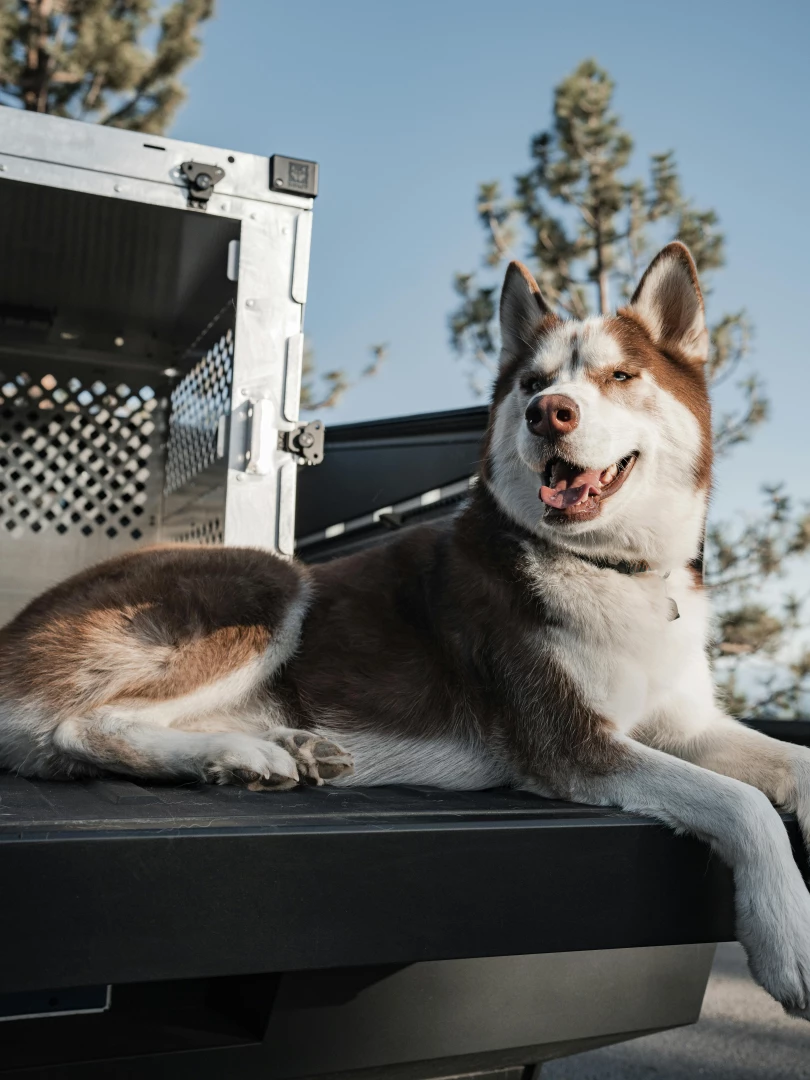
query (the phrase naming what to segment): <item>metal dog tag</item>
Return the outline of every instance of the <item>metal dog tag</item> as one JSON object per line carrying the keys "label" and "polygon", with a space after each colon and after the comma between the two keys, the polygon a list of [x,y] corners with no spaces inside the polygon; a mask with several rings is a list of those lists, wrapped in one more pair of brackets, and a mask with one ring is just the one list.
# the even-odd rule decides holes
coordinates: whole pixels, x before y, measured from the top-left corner
{"label": "metal dog tag", "polygon": [[[666,595],[666,584],[664,584],[665,595],[668,602],[668,613],[667,617],[668,621],[674,621],[681,617],[679,611],[676,601],[672,598]],[[666,582],[672,571],[668,571],[662,575],[662,581]]]}

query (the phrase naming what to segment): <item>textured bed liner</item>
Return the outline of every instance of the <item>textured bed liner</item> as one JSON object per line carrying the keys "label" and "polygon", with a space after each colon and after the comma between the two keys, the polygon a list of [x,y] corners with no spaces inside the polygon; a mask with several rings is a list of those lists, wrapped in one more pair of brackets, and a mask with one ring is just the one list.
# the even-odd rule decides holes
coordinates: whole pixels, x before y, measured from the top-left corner
{"label": "textured bed liner", "polygon": [[210,828],[287,828],[305,824],[326,826],[349,822],[386,823],[503,820],[536,820],[551,817],[579,818],[614,814],[618,812],[542,799],[528,793],[502,790],[485,792],[448,792],[425,788],[403,788],[340,789],[326,786],[281,793],[261,793],[231,786],[221,787],[200,784],[172,785],[147,785],[120,778],[61,783],[32,780],[6,773],[0,775],[0,834],[30,834],[41,831],[205,829]]}

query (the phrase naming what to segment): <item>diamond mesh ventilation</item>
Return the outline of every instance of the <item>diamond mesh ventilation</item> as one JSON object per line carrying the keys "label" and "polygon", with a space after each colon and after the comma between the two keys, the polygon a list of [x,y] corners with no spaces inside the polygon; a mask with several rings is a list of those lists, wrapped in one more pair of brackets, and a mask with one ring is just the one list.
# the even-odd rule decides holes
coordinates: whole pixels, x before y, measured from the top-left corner
{"label": "diamond mesh ventilation", "polygon": [[98,380],[84,384],[76,377],[60,381],[50,373],[37,380],[24,372],[9,378],[0,378],[0,535],[20,537],[50,529],[58,533],[102,534],[109,538],[141,539],[144,529],[142,517],[147,499],[150,455],[159,445],[163,406],[148,385],[135,390],[123,383],[111,387]]}
{"label": "diamond mesh ventilation", "polygon": [[195,525],[187,530],[172,537],[173,542],[209,545],[224,544],[224,523],[219,516]]}
{"label": "diamond mesh ventilation", "polygon": [[216,461],[219,419],[228,414],[230,407],[234,342],[232,330],[228,330],[198,363],[178,384],[172,392],[166,467],[165,494],[175,491]]}

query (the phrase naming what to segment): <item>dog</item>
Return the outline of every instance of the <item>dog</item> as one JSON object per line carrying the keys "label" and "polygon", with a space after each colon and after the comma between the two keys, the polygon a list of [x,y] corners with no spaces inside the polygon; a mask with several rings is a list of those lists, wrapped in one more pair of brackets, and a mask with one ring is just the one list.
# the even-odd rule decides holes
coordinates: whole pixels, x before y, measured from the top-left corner
{"label": "dog", "polygon": [[309,569],[261,550],[168,545],[125,554],[79,574],[35,600],[0,632],[0,766],[30,777],[70,779],[115,771],[145,780],[195,779],[278,791],[301,783],[433,785],[454,790],[514,785],[547,796],[641,812],[708,841],[734,871],[738,933],[755,977],[791,1014],[810,1019],[810,898],[775,805],[797,813],[804,837],[810,836],[810,751],[769,739],[725,716],[716,703],[707,653],[709,606],[697,568],[711,485],[711,420],[705,370],[709,344],[697,272],[687,248],[676,242],[664,248],[647,269],[630,303],[616,314],[565,322],[552,311],[526,267],[513,262],[507,270],[500,305],[502,351],[477,483],[465,508],[448,524],[413,528],[370,550]]}

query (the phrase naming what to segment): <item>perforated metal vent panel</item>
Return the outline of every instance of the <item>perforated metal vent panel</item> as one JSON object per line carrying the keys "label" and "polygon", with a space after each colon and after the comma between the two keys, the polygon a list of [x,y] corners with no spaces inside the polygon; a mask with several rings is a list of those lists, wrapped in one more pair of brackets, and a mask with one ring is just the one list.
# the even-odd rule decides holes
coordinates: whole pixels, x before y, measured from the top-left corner
{"label": "perforated metal vent panel", "polygon": [[218,438],[220,419],[230,412],[234,342],[233,333],[229,329],[172,391],[167,453],[165,491],[167,495],[176,491],[214,463],[218,456]]}
{"label": "perforated metal vent panel", "polygon": [[206,521],[195,525],[189,528],[184,532],[179,532],[171,538],[176,542],[210,545],[224,544],[224,521],[222,517],[217,516]]}
{"label": "perforated metal vent panel", "polygon": [[0,373],[0,534],[21,539],[46,532],[138,542],[148,529],[144,522],[149,495],[152,455],[158,453],[165,407],[150,386],[131,386],[121,381],[109,385],[97,379],[83,383],[79,378],[46,374],[38,378],[23,371],[12,375]]}

